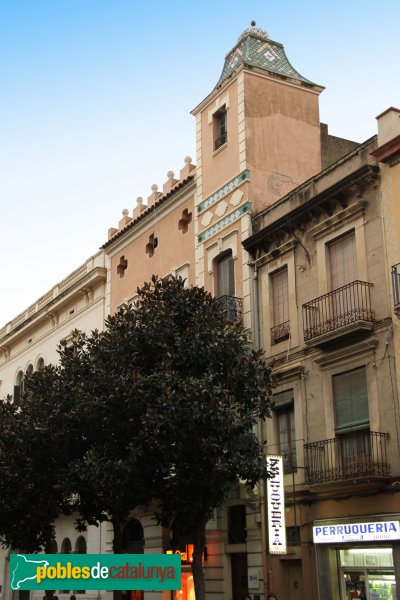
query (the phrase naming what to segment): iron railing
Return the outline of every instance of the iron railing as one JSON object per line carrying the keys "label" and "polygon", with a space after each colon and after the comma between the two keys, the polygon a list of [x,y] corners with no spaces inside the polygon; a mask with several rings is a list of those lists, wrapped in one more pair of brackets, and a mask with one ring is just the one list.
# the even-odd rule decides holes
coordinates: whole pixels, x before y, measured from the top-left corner
{"label": "iron railing", "polygon": [[347,325],[361,321],[373,322],[374,318],[374,312],[371,308],[371,303],[370,290],[373,284],[357,280],[332,291],[308,302],[303,305],[303,314],[304,340],[307,341],[322,335],[336,330]]}
{"label": "iron railing", "polygon": [[219,137],[215,139],[215,143],[214,148],[216,150],[218,149],[227,142],[227,132],[225,132]]}
{"label": "iron railing", "polygon": [[393,294],[394,308],[396,312],[400,310],[400,264],[395,264],[397,265],[392,266],[391,277],[392,275],[392,284]]}
{"label": "iron railing", "polygon": [[271,345],[273,345],[289,338],[290,334],[290,320],[285,322],[277,325],[271,328]]}
{"label": "iron railing", "polygon": [[228,321],[242,320],[243,316],[243,299],[241,298],[225,295],[218,298],[221,305],[221,309],[225,320]]}
{"label": "iron railing", "polygon": [[305,446],[306,484],[318,484],[369,476],[386,477],[390,476],[390,467],[387,459],[386,442],[388,438],[388,433],[371,432],[368,430],[339,435],[335,438],[320,441],[303,445]]}

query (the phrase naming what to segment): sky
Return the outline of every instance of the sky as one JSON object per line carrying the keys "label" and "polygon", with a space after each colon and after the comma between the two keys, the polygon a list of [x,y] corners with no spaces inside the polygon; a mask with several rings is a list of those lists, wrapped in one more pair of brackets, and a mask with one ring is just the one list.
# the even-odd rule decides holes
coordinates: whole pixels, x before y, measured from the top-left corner
{"label": "sky", "polygon": [[329,127],[330,134],[362,142],[376,133],[376,116],[390,106],[400,107],[399,37],[400,3],[396,0],[337,0],[333,2],[287,0],[282,2],[224,0],[195,2],[177,0],[137,2],[133,0],[0,0],[0,327],[10,321],[96,252],[107,239],[107,228],[116,227],[123,209],[133,210],[138,196],[148,197],[155,182],[161,190],[170,169],[178,174],[188,154],[195,160],[195,119],[189,112],[209,94],[220,76],[225,56],[253,19],[268,32],[271,39],[283,43],[290,62],[302,76],[326,87],[320,98],[320,117]]}

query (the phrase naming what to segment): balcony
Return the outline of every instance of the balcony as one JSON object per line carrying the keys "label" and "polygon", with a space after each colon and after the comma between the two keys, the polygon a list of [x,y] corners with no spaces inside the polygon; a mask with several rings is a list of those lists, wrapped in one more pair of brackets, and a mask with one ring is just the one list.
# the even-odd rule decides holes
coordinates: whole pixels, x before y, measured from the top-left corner
{"label": "balcony", "polygon": [[225,132],[216,139],[215,138],[214,148],[215,152],[217,150],[225,144],[227,143],[227,132]]}
{"label": "balcony", "polygon": [[400,318],[400,264],[395,264],[397,265],[392,266],[391,274],[392,278],[392,286],[393,294],[394,310],[395,314]]}
{"label": "balcony", "polygon": [[323,484],[334,482],[350,480],[362,480],[366,478],[384,478],[390,476],[390,468],[387,458],[386,444],[388,437],[387,433],[360,431],[349,434],[343,434],[335,438],[320,441],[304,445],[306,472],[306,484],[310,485]]}
{"label": "balcony", "polygon": [[359,281],[354,281],[308,302],[303,305],[303,315],[304,339],[307,344],[317,346],[329,343],[342,337],[346,337],[351,334],[354,339],[354,334],[365,334],[373,329],[374,312],[371,308],[371,301],[370,292],[372,284],[367,282]]}
{"label": "balcony", "polygon": [[221,305],[221,308],[225,321],[230,322],[238,320],[242,320],[243,316],[243,299],[241,298],[225,295],[219,297],[219,301]]}
{"label": "balcony", "polygon": [[287,340],[290,336],[290,320],[285,322],[277,325],[271,328],[271,346],[285,340]]}

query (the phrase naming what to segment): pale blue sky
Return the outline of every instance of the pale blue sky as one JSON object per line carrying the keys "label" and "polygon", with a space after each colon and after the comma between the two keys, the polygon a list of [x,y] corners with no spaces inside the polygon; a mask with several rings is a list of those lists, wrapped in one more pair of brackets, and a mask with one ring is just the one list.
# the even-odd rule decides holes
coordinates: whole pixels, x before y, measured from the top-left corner
{"label": "pale blue sky", "polygon": [[303,76],[326,87],[320,99],[321,120],[328,123],[331,134],[362,141],[376,133],[375,116],[391,105],[400,106],[399,36],[400,4],[397,0],[352,0],[323,3],[312,0],[279,2],[220,0],[216,2],[105,0],[1,0],[0,5],[0,205],[1,240],[0,259],[0,326],[13,318],[96,251],[107,238],[107,229],[117,224],[123,208],[133,209],[137,196],[148,197],[152,183],[162,186],[168,170],[179,172],[187,153],[195,159],[195,124],[190,112],[212,89],[220,76],[225,55],[235,44],[238,36],[254,18],[272,39],[283,43],[291,63]]}

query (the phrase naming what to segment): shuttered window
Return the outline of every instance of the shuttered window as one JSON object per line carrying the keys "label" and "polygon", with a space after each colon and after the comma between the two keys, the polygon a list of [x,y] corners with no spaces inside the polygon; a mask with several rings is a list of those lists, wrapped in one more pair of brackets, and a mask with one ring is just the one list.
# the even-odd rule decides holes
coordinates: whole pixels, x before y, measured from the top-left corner
{"label": "shuttered window", "polygon": [[355,236],[354,231],[344,237],[340,238],[329,244],[329,258],[330,270],[331,290],[337,289],[357,279],[357,266],[356,257]]}
{"label": "shuttered window", "polygon": [[365,366],[357,369],[333,376],[332,381],[335,407],[336,427],[336,431],[353,430],[367,428],[369,424],[368,398],[366,373]]}
{"label": "shuttered window", "polygon": [[273,325],[275,326],[289,321],[288,292],[288,272],[286,267],[272,274],[271,279],[273,310]]}

